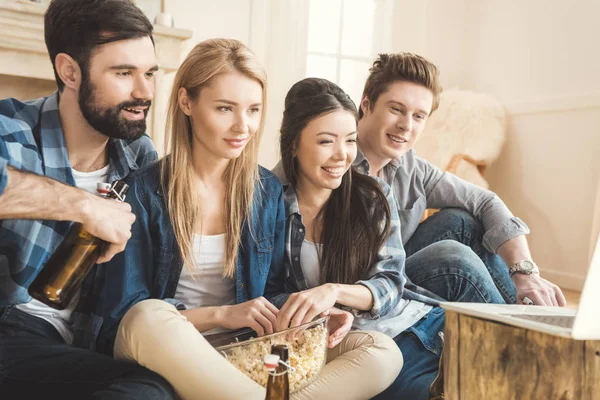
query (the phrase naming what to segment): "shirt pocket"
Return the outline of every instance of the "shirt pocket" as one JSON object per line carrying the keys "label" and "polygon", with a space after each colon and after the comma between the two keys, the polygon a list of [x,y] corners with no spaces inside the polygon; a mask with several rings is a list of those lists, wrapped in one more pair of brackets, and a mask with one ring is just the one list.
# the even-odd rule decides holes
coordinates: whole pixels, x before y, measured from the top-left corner
{"label": "shirt pocket", "polygon": [[407,241],[417,228],[419,224],[424,212],[426,208],[426,196],[421,196],[411,205],[402,210],[399,209],[398,211],[400,219],[403,243]]}
{"label": "shirt pocket", "polygon": [[258,259],[258,269],[261,276],[266,276],[269,271],[271,263],[273,248],[274,236],[268,236],[257,241],[256,243]]}

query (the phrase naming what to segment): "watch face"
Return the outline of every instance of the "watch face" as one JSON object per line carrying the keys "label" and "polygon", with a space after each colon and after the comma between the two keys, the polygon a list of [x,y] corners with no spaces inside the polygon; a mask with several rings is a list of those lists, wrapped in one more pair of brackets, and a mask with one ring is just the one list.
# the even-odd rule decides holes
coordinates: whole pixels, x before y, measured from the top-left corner
{"label": "watch face", "polygon": [[526,260],[521,262],[519,267],[520,271],[524,272],[525,273],[532,273],[535,269],[535,267],[533,263],[529,261]]}

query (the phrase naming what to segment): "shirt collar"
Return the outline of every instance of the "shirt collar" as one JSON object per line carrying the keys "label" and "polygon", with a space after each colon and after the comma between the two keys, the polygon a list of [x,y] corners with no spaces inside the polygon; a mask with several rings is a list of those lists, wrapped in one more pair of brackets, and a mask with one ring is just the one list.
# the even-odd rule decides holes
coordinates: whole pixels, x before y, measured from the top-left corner
{"label": "shirt collar", "polygon": [[108,151],[111,174],[110,179],[111,181],[125,178],[133,171],[140,169],[136,161],[136,155],[125,140],[110,138],[108,144]]}
{"label": "shirt collar", "polygon": [[[360,149],[360,147],[357,147],[357,155],[353,164],[353,165],[360,173],[368,175],[370,170],[370,165],[368,161]],[[402,165],[402,158],[398,159],[393,159],[387,164],[383,168],[386,173],[391,172],[393,176],[398,168]]]}
{"label": "shirt collar", "polygon": [[71,166],[68,155],[59,113],[59,96],[57,90],[43,101],[40,111],[40,118],[38,128],[38,133],[41,146],[41,151],[44,162],[43,162],[45,175],[56,180],[69,183],[71,185],[75,185],[75,181],[72,175]]}
{"label": "shirt collar", "polygon": [[288,218],[293,214],[301,215],[299,210],[299,206],[296,192],[294,187],[290,184],[284,184],[284,198],[286,210],[286,215]]}
{"label": "shirt collar", "polygon": [[[75,184],[71,171],[72,167],[69,160],[62,126],[59,111],[59,93],[56,91],[48,97],[42,106],[41,110],[40,125],[40,137],[45,164],[57,165],[54,161],[60,158],[66,159],[65,167],[68,167],[64,173],[65,177],[52,176],[61,172],[56,169],[49,169],[45,172],[48,176],[74,184]],[[129,145],[128,141],[114,138],[110,138],[108,143],[109,171],[109,180],[112,181],[125,178],[133,171],[139,169],[136,160],[136,155]]]}

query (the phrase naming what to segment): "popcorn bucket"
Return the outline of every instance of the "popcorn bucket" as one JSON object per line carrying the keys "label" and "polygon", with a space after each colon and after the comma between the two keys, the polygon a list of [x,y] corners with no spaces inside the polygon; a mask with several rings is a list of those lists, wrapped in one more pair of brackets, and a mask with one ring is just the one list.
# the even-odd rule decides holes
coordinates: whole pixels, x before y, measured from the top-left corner
{"label": "popcorn bucket", "polygon": [[329,334],[327,326],[329,315],[311,322],[266,336],[255,338],[256,333],[250,329],[245,329],[225,334],[212,335],[205,338],[226,358],[237,368],[259,384],[266,388],[268,377],[267,369],[264,364],[264,356],[270,353],[272,344],[286,344],[289,348],[289,363],[291,367],[289,371],[290,393],[300,390],[311,383],[319,374],[326,362],[328,338]]}

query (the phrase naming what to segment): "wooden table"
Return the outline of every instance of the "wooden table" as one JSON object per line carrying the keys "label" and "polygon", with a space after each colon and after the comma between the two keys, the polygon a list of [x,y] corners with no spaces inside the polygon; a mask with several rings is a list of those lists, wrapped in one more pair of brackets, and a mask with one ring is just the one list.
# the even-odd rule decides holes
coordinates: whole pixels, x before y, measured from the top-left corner
{"label": "wooden table", "polygon": [[515,327],[446,310],[444,361],[443,365],[445,378],[444,387],[447,400],[490,399],[539,400],[585,400],[600,399],[600,341],[580,341]]}

